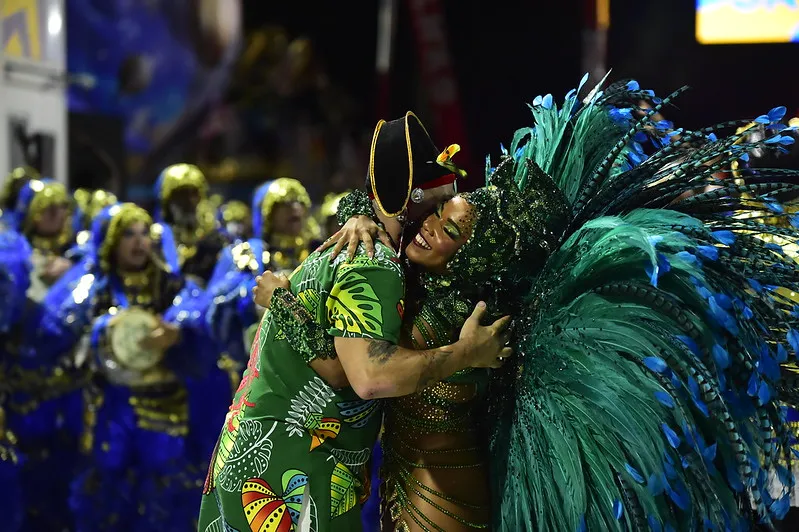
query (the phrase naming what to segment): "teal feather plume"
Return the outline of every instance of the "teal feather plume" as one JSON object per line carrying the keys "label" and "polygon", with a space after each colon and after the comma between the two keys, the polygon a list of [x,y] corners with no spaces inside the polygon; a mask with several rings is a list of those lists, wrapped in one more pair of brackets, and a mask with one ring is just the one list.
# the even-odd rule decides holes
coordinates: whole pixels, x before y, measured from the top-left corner
{"label": "teal feather plume", "polygon": [[[535,126],[517,131],[503,165],[515,165],[515,185],[524,190],[532,160],[553,178],[574,208],[573,218],[542,269],[514,282],[533,286],[517,317],[517,358],[493,378],[490,441],[496,530],[642,530],[660,526],[690,531],[711,524],[725,530],[743,530],[753,518],[768,523],[784,515],[787,492],[771,493],[766,473],[790,463],[789,432],[778,400],[789,387],[778,368],[779,350],[797,352],[799,314],[777,288],[799,290],[799,267],[785,252],[762,237],[767,234],[795,244],[799,237],[774,197],[799,189],[796,184],[738,184],[728,179],[731,165],[753,149],[779,149],[788,140],[745,142],[741,134],[717,137],[724,128],[742,124],[733,121],[674,136],[651,121],[652,110],[636,113],[635,105],[619,106],[642,96],[636,85],[627,90],[595,91],[582,103],[571,92],[560,109],[547,96],[532,105]],[[760,169],[764,180],[799,178],[799,172]],[[641,132],[649,134],[655,149],[641,150]],[[671,100],[656,100],[655,111]]]}

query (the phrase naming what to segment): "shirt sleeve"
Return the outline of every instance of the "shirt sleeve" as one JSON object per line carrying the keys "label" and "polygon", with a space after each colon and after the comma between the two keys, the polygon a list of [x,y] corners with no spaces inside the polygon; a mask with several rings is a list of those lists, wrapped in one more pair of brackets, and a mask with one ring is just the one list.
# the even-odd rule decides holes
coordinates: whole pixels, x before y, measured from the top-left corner
{"label": "shirt sleeve", "polygon": [[357,258],[353,263],[341,263],[336,274],[326,305],[328,332],[331,336],[338,337],[380,339],[396,344],[399,340],[404,306],[404,280],[400,265],[371,259]]}

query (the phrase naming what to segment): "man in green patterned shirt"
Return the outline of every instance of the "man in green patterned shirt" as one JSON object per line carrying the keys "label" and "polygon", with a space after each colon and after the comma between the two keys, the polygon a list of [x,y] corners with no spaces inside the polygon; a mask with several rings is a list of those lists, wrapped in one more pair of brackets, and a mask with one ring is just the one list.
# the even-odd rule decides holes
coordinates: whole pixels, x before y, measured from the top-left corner
{"label": "man in green patterned shirt", "polygon": [[478,325],[480,309],[466,327],[462,339],[450,346],[426,351],[412,351],[398,346],[404,305],[404,276],[395,252],[379,242],[372,259],[362,250],[352,262],[342,256],[331,263],[328,251],[312,254],[291,276],[291,291],[318,324],[324,325],[329,335],[336,338],[335,353],[321,353],[310,361],[272,312],[266,312],[256,333],[248,366],[226,419],[205,484],[199,530],[226,530],[289,531],[298,526],[301,514],[310,520],[312,530],[358,530],[361,526],[359,506],[363,493],[368,493],[366,465],[381,424],[379,405],[375,398],[382,388],[370,386],[374,382],[394,381],[393,390],[413,392],[422,379],[439,380],[465,367],[494,365],[504,343],[503,321],[485,328]]}

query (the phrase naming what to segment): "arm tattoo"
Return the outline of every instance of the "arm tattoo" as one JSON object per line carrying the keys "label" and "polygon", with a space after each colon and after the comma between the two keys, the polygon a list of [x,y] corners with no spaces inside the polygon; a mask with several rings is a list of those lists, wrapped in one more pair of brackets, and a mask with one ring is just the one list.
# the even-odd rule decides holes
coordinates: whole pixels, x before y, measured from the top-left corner
{"label": "arm tattoo", "polygon": [[382,340],[368,340],[369,344],[368,351],[369,358],[381,364],[385,364],[399,348],[399,346]]}
{"label": "arm tattoo", "polygon": [[438,349],[427,351],[421,353],[425,360],[426,366],[422,372],[417,387],[417,391],[422,390],[442,379],[441,368],[443,365],[446,357],[452,354],[453,352],[439,348]]}

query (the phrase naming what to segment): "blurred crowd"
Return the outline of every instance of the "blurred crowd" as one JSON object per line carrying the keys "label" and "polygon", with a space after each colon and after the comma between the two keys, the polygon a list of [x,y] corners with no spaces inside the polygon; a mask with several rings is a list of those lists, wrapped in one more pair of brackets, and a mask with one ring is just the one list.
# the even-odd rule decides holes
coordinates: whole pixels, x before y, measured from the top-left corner
{"label": "blurred crowd", "polygon": [[197,166],[177,163],[162,170],[155,185],[156,204],[150,212],[133,203],[120,203],[114,194],[103,190],[70,190],[30,168],[15,168],[6,179],[2,192],[2,224],[0,252],[5,267],[0,285],[4,304],[0,313],[0,478],[4,486],[0,506],[8,530],[108,530],[124,522],[129,530],[189,530],[198,512],[198,498],[217,436],[247,360],[251,332],[262,314],[250,295],[257,275],[266,270],[290,272],[337,227],[335,214],[341,195],[329,194],[321,204],[313,205],[303,184],[292,178],[278,178],[255,187],[250,204],[209,193],[208,181]]}

